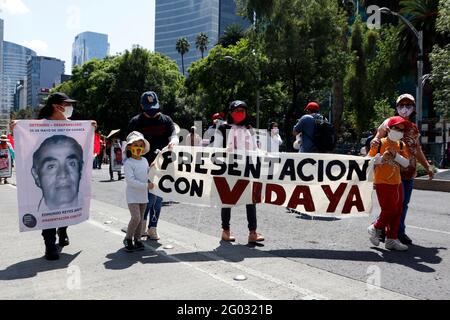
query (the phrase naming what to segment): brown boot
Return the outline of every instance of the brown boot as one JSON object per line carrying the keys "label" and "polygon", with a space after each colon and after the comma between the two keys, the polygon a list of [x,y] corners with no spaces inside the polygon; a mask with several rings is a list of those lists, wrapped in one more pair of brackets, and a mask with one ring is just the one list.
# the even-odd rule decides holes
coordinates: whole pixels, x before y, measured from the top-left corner
{"label": "brown boot", "polygon": [[225,241],[229,242],[233,242],[235,241],[235,237],[234,236],[231,232],[230,230],[223,230],[222,235],[222,240]]}
{"label": "brown boot", "polygon": [[250,243],[254,243],[264,241],[264,237],[260,234],[255,231],[250,231],[248,238],[248,242]]}

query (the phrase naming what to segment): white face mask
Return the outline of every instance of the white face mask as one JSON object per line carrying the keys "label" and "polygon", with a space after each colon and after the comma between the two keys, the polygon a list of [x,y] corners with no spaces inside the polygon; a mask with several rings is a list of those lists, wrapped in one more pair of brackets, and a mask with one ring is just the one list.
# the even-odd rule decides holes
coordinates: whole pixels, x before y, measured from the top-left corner
{"label": "white face mask", "polygon": [[388,135],[388,138],[392,141],[396,142],[400,141],[403,137],[403,132],[392,129],[391,129]]}
{"label": "white face mask", "polygon": [[63,113],[66,118],[70,118],[72,116],[73,112],[73,106],[69,105],[71,106],[66,106],[64,107],[64,111]]}
{"label": "white face mask", "polygon": [[275,135],[279,133],[279,129],[278,128],[274,128],[270,130],[272,131],[271,132]]}
{"label": "white face mask", "polygon": [[414,109],[415,108],[408,108],[404,106],[398,106],[397,109],[398,114],[402,117],[405,118],[407,118],[413,113]]}

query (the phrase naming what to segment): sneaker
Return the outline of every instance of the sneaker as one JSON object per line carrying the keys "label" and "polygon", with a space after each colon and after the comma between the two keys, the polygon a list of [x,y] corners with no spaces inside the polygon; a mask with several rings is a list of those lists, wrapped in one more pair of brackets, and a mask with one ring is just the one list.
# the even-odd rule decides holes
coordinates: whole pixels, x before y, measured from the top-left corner
{"label": "sneaker", "polygon": [[369,226],[367,230],[370,236],[369,241],[375,246],[379,246],[380,242],[379,238],[382,231],[383,230],[376,229],[373,224]]}
{"label": "sneaker", "polygon": [[145,248],[144,244],[140,241],[136,241],[135,239],[134,245],[134,249],[140,251],[144,250]]}
{"label": "sneaker", "polygon": [[413,242],[412,241],[406,234],[402,234],[398,236],[398,240],[403,244],[406,245],[412,245]]}
{"label": "sneaker", "polygon": [[221,237],[223,241],[232,242],[236,241],[234,236],[231,232],[230,230],[223,230],[222,233],[222,237]]}
{"label": "sneaker", "polygon": [[58,260],[59,258],[59,254],[57,246],[54,244],[50,245],[46,245],[45,258],[46,259],[50,261]]}
{"label": "sneaker", "polygon": [[390,250],[403,251],[404,251],[408,250],[408,246],[403,244],[397,239],[387,239],[385,244],[385,248]]}
{"label": "sneaker", "polygon": [[67,232],[59,229],[58,228],[57,233],[59,238],[59,242],[58,243],[60,247],[68,246],[70,244],[69,239],[67,235]]}
{"label": "sneaker", "polygon": [[379,241],[384,243],[386,238],[386,233],[384,229],[382,230],[381,231],[381,232],[379,236]]}
{"label": "sneaker", "polygon": [[156,227],[150,227],[147,231],[148,239],[151,240],[159,240],[160,238]]}
{"label": "sneaker", "polygon": [[260,234],[255,231],[251,231],[249,234],[248,238],[248,242],[251,243],[261,242],[264,241],[264,237]]}
{"label": "sneaker", "polygon": [[132,252],[134,251],[134,247],[133,242],[131,239],[126,239],[126,237],[123,241],[123,243],[125,247],[125,251],[128,252]]}

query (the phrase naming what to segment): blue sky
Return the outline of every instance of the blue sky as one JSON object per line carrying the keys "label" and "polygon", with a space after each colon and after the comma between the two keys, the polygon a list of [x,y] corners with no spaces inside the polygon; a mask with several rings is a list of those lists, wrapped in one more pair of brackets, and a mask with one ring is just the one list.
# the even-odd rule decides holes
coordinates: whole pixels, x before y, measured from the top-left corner
{"label": "blue sky", "polygon": [[65,61],[66,73],[71,74],[71,58],[72,44],[76,35],[85,31],[90,31],[109,34],[110,54],[122,52],[126,49],[130,49],[134,43],[154,51],[154,16],[155,0],[131,0],[127,1],[121,0],[0,0],[0,18],[4,20],[5,28],[4,40],[24,45],[36,51],[38,55],[55,57]]}

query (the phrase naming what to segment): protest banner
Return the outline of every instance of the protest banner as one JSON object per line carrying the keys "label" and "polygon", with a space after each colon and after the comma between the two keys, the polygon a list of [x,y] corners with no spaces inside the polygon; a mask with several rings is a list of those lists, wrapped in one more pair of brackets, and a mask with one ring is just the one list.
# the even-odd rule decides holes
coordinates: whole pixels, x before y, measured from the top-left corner
{"label": "protest banner", "polygon": [[372,208],[373,174],[373,162],[367,158],[346,155],[297,153],[269,153],[254,151],[241,152],[237,151],[230,153],[226,149],[178,146],[170,150],[166,149],[159,153],[149,173],[149,178],[156,186],[151,192],[159,196],[183,203],[221,208],[254,203],[263,203],[292,208],[313,215],[340,216],[368,215]]}
{"label": "protest banner", "polygon": [[19,120],[14,129],[14,135],[16,139],[16,164],[19,217],[19,227],[21,232],[54,228],[78,224],[88,219],[90,206],[92,166],[93,160],[93,145],[94,129],[90,121],[73,121]]}
{"label": "protest banner", "polygon": [[0,146],[0,178],[10,178],[12,175],[12,167],[11,154],[9,149],[7,145],[6,146],[5,144],[6,148],[1,148]]}

